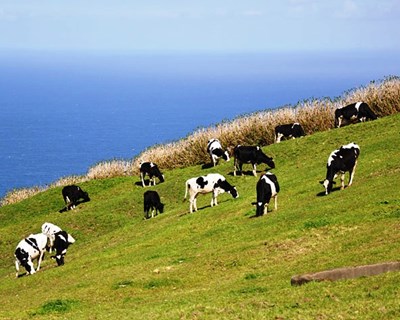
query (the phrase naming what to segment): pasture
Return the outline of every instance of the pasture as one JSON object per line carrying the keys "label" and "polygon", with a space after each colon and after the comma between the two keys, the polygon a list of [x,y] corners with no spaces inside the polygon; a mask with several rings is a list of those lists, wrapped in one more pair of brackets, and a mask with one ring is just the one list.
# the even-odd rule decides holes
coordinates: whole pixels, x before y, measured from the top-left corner
{"label": "pasture", "polygon": [[[257,165],[258,177],[251,176],[251,166],[244,165],[245,176],[233,176],[233,158],[228,162],[222,161],[214,168],[202,169],[202,165],[164,171],[165,182],[149,188],[142,188],[139,175],[92,180],[78,184],[90,194],[91,201],[78,205],[75,210],[62,213],[57,212],[64,206],[60,187],[51,188],[23,201],[0,208],[0,319],[284,319],[398,319],[400,315],[400,272],[392,272],[376,276],[332,282],[316,282],[297,287],[290,286],[290,279],[294,275],[347,266],[353,266],[398,260],[400,251],[400,113],[373,121],[330,130],[264,147],[263,151],[274,158],[276,168],[272,170],[278,178],[281,188],[278,198],[278,210],[254,219],[255,209],[251,204],[256,198],[255,187],[265,165]],[[54,223],[72,234],[77,241],[69,247],[64,266],[57,267],[47,254],[38,273],[16,279],[13,254],[18,241],[32,233],[38,233],[45,221]],[[327,196],[322,196],[324,190],[319,181],[325,179],[327,159],[331,151],[348,142],[355,142],[362,148],[352,187],[341,191],[336,188]],[[214,172],[222,173],[239,192],[239,198],[234,199],[228,194],[219,195],[217,207],[210,208],[211,195],[199,196],[197,203],[199,211],[189,215],[189,201],[183,202],[186,179]],[[165,212],[150,220],[143,220],[143,192],[156,189],[165,205]]]}

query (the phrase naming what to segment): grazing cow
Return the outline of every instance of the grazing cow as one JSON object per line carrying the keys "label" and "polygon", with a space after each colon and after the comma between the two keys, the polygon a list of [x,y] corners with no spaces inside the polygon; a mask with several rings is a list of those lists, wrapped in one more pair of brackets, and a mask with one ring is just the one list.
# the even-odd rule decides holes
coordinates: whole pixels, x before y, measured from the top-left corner
{"label": "grazing cow", "polygon": [[239,170],[243,175],[242,168],[243,163],[251,163],[253,167],[253,175],[257,177],[256,168],[256,164],[260,164],[263,163],[267,164],[271,169],[276,168],[272,157],[270,157],[263,153],[263,152],[259,146],[243,146],[239,145],[234,148],[234,176],[236,176],[236,170]]}
{"label": "grazing cow", "polygon": [[152,210],[151,215],[152,218],[157,215],[158,215],[158,211],[163,214],[164,208],[164,204],[162,204],[160,198],[159,194],[155,191],[149,191],[151,190],[144,192],[144,206],[145,218],[148,219],[150,218],[149,213],[150,210]]}
{"label": "grazing cow", "polygon": [[340,128],[344,119],[347,123],[357,119],[358,122],[363,122],[369,120],[375,120],[378,118],[375,114],[370,108],[367,103],[363,102],[357,102],[335,110],[335,127]]}
{"label": "grazing cow", "polygon": [[197,211],[197,201],[196,201],[198,194],[212,193],[211,207],[218,205],[217,200],[217,196],[222,193],[227,192],[231,194],[233,198],[237,198],[239,196],[237,191],[235,187],[229,184],[225,177],[220,174],[212,173],[205,176],[197,177],[186,180],[186,188],[184,200],[189,192],[190,197],[190,214],[193,210]]}
{"label": "grazing cow", "polygon": [[[46,235],[42,233],[37,234],[32,234],[28,237],[20,241],[16,248],[14,255],[15,255],[16,277],[18,277],[19,270],[19,266],[22,265],[26,270],[27,274],[33,274],[37,271],[39,271],[41,262],[43,258],[45,251],[48,239]],[[38,259],[36,271],[33,264],[34,259]]]}
{"label": "grazing cow", "polygon": [[158,167],[155,163],[151,162],[142,162],[140,165],[140,174],[142,185],[144,188],[145,186],[144,177],[147,175],[145,174],[149,175],[150,181],[150,185],[149,183],[150,187],[153,181],[153,185],[156,185],[156,179],[155,181],[156,176],[159,179],[160,183],[164,182],[164,176],[160,171]]}
{"label": "grazing cow", "polygon": [[219,158],[223,158],[225,161],[229,161],[230,159],[228,151],[223,150],[219,140],[217,139],[212,139],[208,141],[207,147],[207,151],[210,155],[213,166],[216,166],[217,163]]}
{"label": "grazing cow", "polygon": [[349,172],[349,181],[348,186],[351,186],[353,180],[358,157],[360,153],[360,148],[356,143],[352,143],[345,145],[341,146],[338,150],[334,150],[329,156],[327,164],[327,168],[326,179],[320,182],[325,188],[325,194],[327,195],[331,192],[333,184],[336,183],[332,180],[334,180],[340,172],[341,176],[341,189],[344,190],[344,180],[345,172]]}
{"label": "grazing cow", "polygon": [[283,137],[287,138],[291,138],[293,139],[298,138],[302,136],[305,136],[305,133],[302,127],[299,123],[290,123],[292,124],[287,124],[279,125],[275,127],[275,143],[279,143]]}
{"label": "grazing cow", "polygon": [[55,239],[55,235],[58,231],[59,232],[63,230],[59,227],[51,223],[47,222],[45,222],[42,226],[42,233],[46,235],[48,237],[49,243],[49,252],[52,252],[52,247],[53,249]]}
{"label": "grazing cow", "polygon": [[70,244],[74,244],[75,240],[72,236],[65,231],[60,231],[56,233],[55,232],[54,238],[55,236],[54,246],[56,251],[56,255],[55,256],[51,256],[51,258],[56,260],[58,266],[64,265],[64,257]]}
{"label": "grazing cow", "polygon": [[90,201],[90,199],[87,192],[83,191],[79,186],[73,185],[68,185],[70,186],[66,186],[62,189],[62,193],[64,201],[66,205],[65,210],[74,209],[78,203],[79,199],[83,199],[84,200],[80,202],[85,202]]}
{"label": "grazing cow", "polygon": [[261,216],[268,211],[268,206],[271,198],[274,198],[275,202],[275,206],[274,207],[277,211],[277,196],[280,190],[280,187],[276,176],[272,172],[267,172],[261,176],[256,186],[257,197],[256,208],[256,217]]}

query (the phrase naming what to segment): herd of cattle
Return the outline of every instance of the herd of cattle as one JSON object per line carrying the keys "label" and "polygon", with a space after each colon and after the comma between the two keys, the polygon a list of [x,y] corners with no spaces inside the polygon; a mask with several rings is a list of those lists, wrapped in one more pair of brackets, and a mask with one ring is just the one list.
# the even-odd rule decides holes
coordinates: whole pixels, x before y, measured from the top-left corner
{"label": "herd of cattle", "polygon": [[[34,234],[20,241],[15,251],[16,276],[18,277],[20,264],[25,268],[28,274],[36,273],[32,261],[38,258],[37,272],[40,268],[40,264],[46,251],[57,250],[54,258],[59,266],[64,264],[64,257],[70,244],[74,243],[75,239],[56,225],[47,222],[42,225],[42,233]],[[341,189],[344,189],[344,180],[345,172],[349,172],[350,176],[348,186],[351,186],[353,180],[358,157],[360,153],[360,147],[354,143],[349,143],[332,152],[328,158],[327,164],[326,179],[320,182],[324,186],[326,196],[330,193],[337,176],[341,174]],[[226,192],[231,194],[233,198],[240,197],[236,187],[231,185],[222,174],[211,173],[204,176],[191,178],[186,181],[185,200],[189,194],[189,212],[197,211],[196,199],[199,194],[212,193],[211,207],[218,205],[217,196],[222,193]],[[238,145],[233,149],[234,163],[234,177],[237,172],[243,175],[242,164],[252,164],[252,174],[257,177],[256,165],[264,163],[271,169],[276,168],[273,158],[266,155],[259,146],[244,146]],[[256,216],[263,216],[267,211],[270,200],[274,199],[274,209],[277,210],[277,198],[280,188],[276,175],[268,171],[260,176],[256,186]],[[377,119],[376,116],[366,103],[358,102],[335,110],[335,126],[339,128],[342,124],[356,120],[360,122]],[[79,203],[90,201],[89,195],[78,186],[72,185],[63,188],[62,194],[66,207],[59,212],[74,209]],[[161,202],[159,194],[153,190],[145,191],[143,197],[145,219],[149,219],[164,211],[164,206]],[[156,177],[160,182],[164,182],[164,176],[156,164],[152,162],[143,162],[140,166],[140,177],[142,186],[146,187],[145,178],[147,174],[150,180],[149,185],[156,186]],[[275,142],[279,143],[283,137],[288,138],[297,138],[305,135],[304,130],[299,123],[291,123],[275,127]],[[218,139],[212,139],[208,141],[207,148],[213,166],[217,165],[220,158],[230,161],[229,152],[223,149]]]}

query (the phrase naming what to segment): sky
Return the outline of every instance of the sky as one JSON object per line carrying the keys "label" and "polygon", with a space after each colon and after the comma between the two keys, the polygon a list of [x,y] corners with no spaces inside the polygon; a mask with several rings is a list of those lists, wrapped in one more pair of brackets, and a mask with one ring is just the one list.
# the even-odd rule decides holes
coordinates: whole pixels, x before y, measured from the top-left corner
{"label": "sky", "polygon": [[0,0],[0,51],[15,50],[19,51],[40,50],[105,52],[255,52],[364,50],[379,50],[400,51],[400,0],[394,0],[231,0],[148,0],[144,1],[128,0]]}

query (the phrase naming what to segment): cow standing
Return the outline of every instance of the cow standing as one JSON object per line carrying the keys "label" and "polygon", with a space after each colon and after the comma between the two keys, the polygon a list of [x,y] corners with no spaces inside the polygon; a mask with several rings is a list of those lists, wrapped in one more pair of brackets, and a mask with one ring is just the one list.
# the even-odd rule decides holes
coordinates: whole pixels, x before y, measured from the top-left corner
{"label": "cow standing", "polygon": [[144,193],[144,208],[145,218],[148,219],[150,218],[149,213],[150,209],[151,211],[151,218],[152,218],[157,215],[158,215],[158,212],[163,213],[164,209],[164,204],[162,204],[160,198],[159,194],[155,191],[153,191],[149,190]]}
{"label": "cow standing", "polygon": [[256,217],[261,216],[266,213],[267,213],[270,200],[273,198],[275,202],[274,209],[277,210],[277,198],[280,188],[277,178],[273,173],[267,172],[261,176],[256,186],[257,197],[256,208]]}
{"label": "cow standing", "polygon": [[54,243],[54,247],[56,251],[56,255],[50,257],[56,260],[58,266],[64,265],[64,256],[66,255],[69,245],[74,243],[75,239],[69,234],[65,231],[60,231],[56,233],[55,233],[54,237],[55,237]]}
{"label": "cow standing", "polygon": [[211,160],[213,164],[214,167],[218,163],[218,158],[222,158],[226,161],[229,161],[230,159],[228,151],[225,151],[222,147],[219,140],[217,139],[212,139],[208,141],[207,147],[207,151],[210,155]]}
{"label": "cow standing", "polygon": [[327,168],[326,179],[320,182],[325,188],[325,194],[328,195],[332,191],[332,187],[335,179],[340,172],[341,176],[341,190],[345,189],[344,182],[345,172],[349,172],[349,181],[348,186],[351,186],[354,176],[358,158],[360,153],[360,148],[356,143],[352,143],[345,145],[341,146],[338,150],[334,150],[329,156],[327,164]]}
{"label": "cow standing", "polygon": [[298,138],[302,136],[305,136],[305,133],[302,127],[299,123],[292,123],[288,124],[285,124],[276,126],[275,129],[275,143],[279,143],[283,137],[287,138],[291,138],[293,139]]}
{"label": "cow standing", "polygon": [[233,198],[237,198],[239,195],[235,187],[229,184],[225,177],[220,174],[212,173],[205,176],[197,177],[186,180],[185,200],[189,192],[190,198],[190,214],[193,210],[197,211],[197,198],[198,194],[204,194],[212,192],[211,207],[218,205],[217,200],[217,196],[222,193],[227,192],[231,194]]}
{"label": "cow standing", "polygon": [[363,122],[369,120],[375,120],[378,118],[375,114],[370,108],[367,103],[363,102],[357,102],[335,110],[335,127],[340,128],[344,121],[349,122],[356,120],[359,122]]}
{"label": "cow standing", "polygon": [[155,181],[156,176],[159,179],[160,183],[164,182],[164,176],[161,172],[156,164],[152,162],[142,162],[140,165],[140,176],[143,188],[144,187],[145,187],[144,177],[145,177],[147,173],[148,177],[149,175],[150,181],[149,185],[151,186],[153,181],[153,185],[156,185],[156,179]]}
{"label": "cow standing", "polygon": [[[16,277],[18,277],[19,270],[19,266],[22,265],[26,270],[27,274],[33,274],[40,270],[40,266],[46,249],[48,237],[42,233],[37,234],[32,234],[28,237],[20,241],[16,248],[14,255],[16,259],[15,261],[16,273]],[[38,259],[36,272],[33,264],[33,260]]]}
{"label": "cow standing", "polygon": [[[60,212],[64,211],[64,210],[75,209],[78,203],[90,201],[90,199],[88,193],[82,190],[79,186],[73,185],[68,185],[70,186],[65,186],[62,190],[62,194],[66,207],[62,210],[60,210]],[[83,200],[79,202],[80,199],[84,199]]]}
{"label": "cow standing", "polygon": [[259,146],[243,146],[239,145],[234,148],[234,176],[236,176],[236,170],[240,171],[243,175],[242,168],[243,163],[251,163],[253,167],[253,175],[257,177],[256,166],[257,164],[266,163],[271,169],[276,168],[272,157],[270,157],[263,153],[263,152]]}

